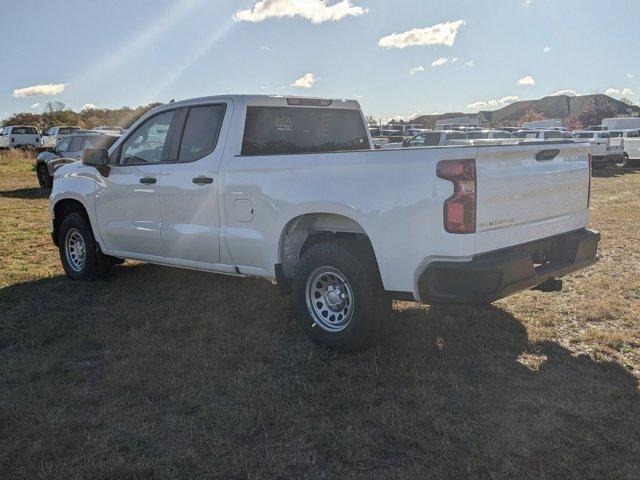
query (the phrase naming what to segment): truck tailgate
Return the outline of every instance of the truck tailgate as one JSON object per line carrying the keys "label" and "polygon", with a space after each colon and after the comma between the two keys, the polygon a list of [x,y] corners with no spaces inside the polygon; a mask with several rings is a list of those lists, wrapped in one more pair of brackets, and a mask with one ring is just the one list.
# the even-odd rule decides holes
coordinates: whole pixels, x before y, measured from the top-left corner
{"label": "truck tailgate", "polygon": [[[587,147],[583,144],[541,142],[497,147],[480,147],[476,161],[477,175],[477,198],[476,253],[482,253],[586,227],[588,222],[588,194],[590,179]],[[542,158],[541,152],[549,153],[549,159]]]}

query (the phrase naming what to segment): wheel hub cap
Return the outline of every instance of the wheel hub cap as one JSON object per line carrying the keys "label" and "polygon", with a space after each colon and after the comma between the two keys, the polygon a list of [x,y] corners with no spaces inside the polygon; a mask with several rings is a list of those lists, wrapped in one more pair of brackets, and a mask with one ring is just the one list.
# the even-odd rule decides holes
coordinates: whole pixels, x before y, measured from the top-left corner
{"label": "wheel hub cap", "polygon": [[316,325],[324,330],[334,333],[344,330],[352,319],[354,307],[354,297],[352,289],[343,273],[332,267],[318,267],[308,278],[306,290],[306,299],[307,307],[314,320]]}
{"label": "wheel hub cap", "polygon": [[79,272],[83,268],[86,256],[86,251],[84,239],[77,229],[69,229],[65,238],[65,254],[68,264],[74,271]]}

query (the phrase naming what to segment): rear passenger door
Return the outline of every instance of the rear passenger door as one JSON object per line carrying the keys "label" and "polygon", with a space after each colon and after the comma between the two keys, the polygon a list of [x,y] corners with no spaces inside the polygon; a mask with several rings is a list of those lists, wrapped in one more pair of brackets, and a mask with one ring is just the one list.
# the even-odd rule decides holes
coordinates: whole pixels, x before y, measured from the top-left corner
{"label": "rear passenger door", "polygon": [[179,110],[179,122],[174,134],[170,153],[162,168],[161,176],[158,188],[162,218],[161,237],[166,251],[165,256],[171,258],[206,263],[218,263],[220,258],[220,226],[218,201],[219,187],[219,172],[230,115],[225,114],[231,110],[226,102],[194,105]]}

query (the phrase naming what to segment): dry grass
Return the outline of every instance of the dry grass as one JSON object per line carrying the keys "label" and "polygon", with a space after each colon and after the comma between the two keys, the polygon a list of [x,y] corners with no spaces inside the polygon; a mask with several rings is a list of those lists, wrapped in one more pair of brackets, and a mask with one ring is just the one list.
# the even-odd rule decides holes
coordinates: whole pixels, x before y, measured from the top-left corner
{"label": "dry grass", "polygon": [[553,478],[631,479],[640,477],[640,278],[640,171],[608,171],[594,179],[593,225],[602,231],[601,263],[566,280],[563,293],[522,292],[489,308],[427,307],[398,302],[382,345],[358,355],[341,355],[310,344],[296,326],[287,300],[280,298],[271,282],[218,276],[128,263],[107,280],[93,284],[70,283],[63,277],[56,252],[48,237],[47,195],[37,188],[31,160],[0,156],[0,479],[43,478],[224,478],[327,478],[396,479],[415,478],[530,479]]}

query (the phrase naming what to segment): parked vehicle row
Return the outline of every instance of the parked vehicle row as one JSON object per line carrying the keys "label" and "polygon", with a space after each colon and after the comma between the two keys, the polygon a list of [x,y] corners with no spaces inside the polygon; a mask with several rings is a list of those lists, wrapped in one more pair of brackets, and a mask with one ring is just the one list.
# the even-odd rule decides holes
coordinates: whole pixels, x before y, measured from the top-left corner
{"label": "parked vehicle row", "polygon": [[[513,144],[521,142],[560,141],[574,141],[588,144],[592,159],[592,166],[596,169],[604,168],[609,164],[613,164],[623,167],[630,166],[634,160],[640,159],[640,133],[636,130],[602,131],[581,131],[571,132],[556,128],[550,129],[523,129],[511,131],[504,130],[474,129],[465,130],[424,130],[413,137],[402,139],[395,138],[391,141],[374,142],[376,147],[384,150],[421,146],[467,145],[498,144]],[[612,141],[615,136],[616,140]]]}
{"label": "parked vehicle row", "polygon": [[109,148],[85,149],[82,161],[65,165],[56,171],[50,201],[52,239],[59,249],[62,265],[71,280],[92,280],[102,275],[111,265],[127,259],[233,275],[254,275],[275,279],[282,290],[292,292],[297,321],[314,341],[343,350],[353,350],[371,343],[394,298],[432,303],[487,303],[525,289],[561,290],[559,277],[596,263],[599,234],[588,229],[590,180],[588,150],[584,144],[562,141],[521,142],[513,145],[492,144],[375,150],[357,101],[236,95],[194,99],[162,105],[145,114]]}
{"label": "parked vehicle row", "polygon": [[[7,126],[0,128],[0,148],[18,148],[22,147],[43,148],[54,148],[62,139],[80,130],[79,126],[62,126],[52,127],[44,131],[40,134],[35,126],[21,125],[16,126]],[[123,128],[115,126],[100,126],[90,130],[96,132],[114,135],[119,135],[125,132]]]}

